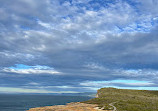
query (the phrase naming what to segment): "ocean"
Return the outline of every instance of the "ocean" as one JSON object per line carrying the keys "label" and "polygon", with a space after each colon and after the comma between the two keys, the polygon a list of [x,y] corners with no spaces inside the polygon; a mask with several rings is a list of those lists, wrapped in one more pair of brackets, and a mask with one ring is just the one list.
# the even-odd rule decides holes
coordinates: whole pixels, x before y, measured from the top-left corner
{"label": "ocean", "polygon": [[14,95],[8,94],[1,94],[0,97],[0,111],[25,111],[29,109],[30,108],[46,106],[59,105],[63,105],[70,102],[78,102],[88,100],[92,98],[93,97],[83,96],[64,96],[48,95],[20,95],[12,94]]}

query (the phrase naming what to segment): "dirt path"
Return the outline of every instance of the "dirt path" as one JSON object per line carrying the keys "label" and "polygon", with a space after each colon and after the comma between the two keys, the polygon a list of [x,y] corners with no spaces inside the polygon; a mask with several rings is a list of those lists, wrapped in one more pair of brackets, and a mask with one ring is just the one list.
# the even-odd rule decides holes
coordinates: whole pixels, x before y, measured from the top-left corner
{"label": "dirt path", "polygon": [[113,111],[117,111],[117,108],[113,105],[117,102],[113,102],[113,103],[108,104],[113,107]]}

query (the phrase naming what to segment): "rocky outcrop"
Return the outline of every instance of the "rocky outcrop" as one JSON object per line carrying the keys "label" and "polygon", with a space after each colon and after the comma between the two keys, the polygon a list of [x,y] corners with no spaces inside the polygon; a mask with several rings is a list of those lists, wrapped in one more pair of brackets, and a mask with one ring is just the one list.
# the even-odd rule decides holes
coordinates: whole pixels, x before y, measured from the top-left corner
{"label": "rocky outcrop", "polygon": [[27,111],[106,111],[104,110],[99,109],[98,110],[97,105],[92,104],[88,104],[76,102],[77,103],[70,103],[66,105],[62,105],[50,106],[35,108],[31,108],[30,110]]}

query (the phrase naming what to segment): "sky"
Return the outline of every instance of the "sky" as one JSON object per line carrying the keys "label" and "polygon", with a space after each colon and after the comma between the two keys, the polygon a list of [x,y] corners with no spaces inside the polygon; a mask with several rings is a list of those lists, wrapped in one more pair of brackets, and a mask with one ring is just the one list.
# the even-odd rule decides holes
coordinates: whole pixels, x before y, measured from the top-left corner
{"label": "sky", "polygon": [[158,7],[158,0],[39,0],[0,0],[0,93],[67,93],[90,92],[96,92],[97,89],[104,87],[112,87],[126,89],[133,89],[156,90],[158,89]]}

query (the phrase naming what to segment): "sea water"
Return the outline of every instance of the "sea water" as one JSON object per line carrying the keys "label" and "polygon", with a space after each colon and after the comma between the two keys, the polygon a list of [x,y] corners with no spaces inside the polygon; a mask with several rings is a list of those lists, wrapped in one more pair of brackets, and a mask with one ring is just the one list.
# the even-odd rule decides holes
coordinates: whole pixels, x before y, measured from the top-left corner
{"label": "sea water", "polygon": [[29,109],[30,108],[46,106],[59,105],[65,105],[66,103],[73,102],[78,102],[88,100],[92,98],[93,97],[83,96],[64,96],[48,95],[20,95],[12,94],[14,95],[8,94],[1,94],[0,97],[0,111],[25,111]]}

